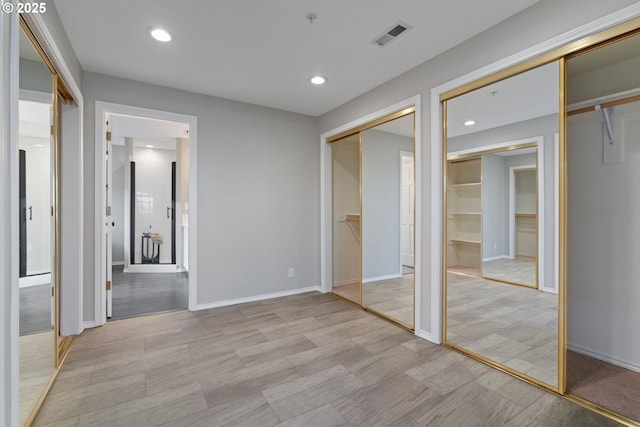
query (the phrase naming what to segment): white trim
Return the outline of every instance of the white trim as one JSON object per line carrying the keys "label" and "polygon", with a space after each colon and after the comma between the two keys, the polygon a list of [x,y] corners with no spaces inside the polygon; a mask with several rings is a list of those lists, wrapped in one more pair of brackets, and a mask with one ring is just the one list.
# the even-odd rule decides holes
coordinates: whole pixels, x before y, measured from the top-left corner
{"label": "white trim", "polygon": [[277,298],[278,298],[311,292],[323,292],[319,286],[310,286],[312,287],[301,288],[278,292],[234,299],[226,300],[203,304],[198,304],[195,308],[195,310],[202,310],[247,303]]}
{"label": "white trim", "polygon": [[415,335],[428,341],[433,342],[434,342],[432,336],[428,331],[421,329],[415,328]]}
{"label": "white trim", "polygon": [[[415,189],[415,153],[401,150],[399,158],[400,164],[400,195],[399,199],[400,207],[399,205],[400,243],[400,255],[399,259],[400,263],[399,268],[400,274],[402,275],[403,268],[405,265],[402,258],[402,221],[403,199],[403,179],[404,167],[403,158],[410,158],[413,160],[414,168],[414,191]],[[414,251],[413,258],[413,265],[407,267],[415,268],[415,216],[415,193],[414,195],[414,208],[413,217],[414,225],[413,223],[414,238],[413,247]],[[416,145],[414,140],[414,147]]]}
{"label": "white trim", "polygon": [[559,247],[560,233],[560,192],[559,177],[560,173],[559,162],[559,134],[555,132],[554,139],[554,217],[554,282],[553,287],[543,289],[544,291],[557,294],[558,292],[560,280],[560,271],[559,267],[560,263],[560,251]]}
{"label": "white trim", "polygon": [[401,272],[400,274],[393,274],[380,276],[365,278],[362,279],[362,283],[370,283],[380,281],[396,279],[403,277],[402,276]]}
{"label": "white trim", "polygon": [[510,257],[506,255],[502,255],[498,256],[491,257],[485,258],[483,258],[482,262],[488,262],[503,259],[510,259]]}
{"label": "white trim", "polygon": [[[109,114],[116,114],[159,119],[185,123],[189,124],[189,218],[190,222],[189,233],[189,297],[188,310],[197,310],[197,187],[197,117],[183,114],[100,101],[96,101],[95,108],[95,135],[96,147],[100,146],[106,133],[105,117]],[[101,267],[104,263],[106,242],[103,237],[106,233],[105,226],[101,213],[105,211],[104,198],[100,196],[104,187],[105,171],[103,150],[96,149],[95,156],[95,242],[95,265]],[[106,323],[106,314],[104,308],[106,304],[106,293],[104,285],[106,273],[105,268],[95,268],[95,324],[99,326]]]}
{"label": "white trim", "polygon": [[592,358],[606,362],[613,365],[634,371],[640,373],[640,365],[632,362],[624,361],[589,350],[582,347],[573,345],[568,342],[567,349],[569,350]]}
{"label": "white trim", "polygon": [[123,270],[124,273],[176,273],[180,271],[180,270],[176,264],[130,264],[129,267]]}
{"label": "white trim", "polygon": [[55,42],[55,38],[46,26],[44,20],[40,14],[22,14],[23,17],[51,60],[57,71],[64,81],[80,108],[82,107],[82,102],[83,98],[79,82],[76,81],[67,64],[62,53]]}
{"label": "white trim", "polygon": [[415,283],[415,324],[416,330],[421,323],[422,274],[421,251],[422,241],[422,168],[423,160],[422,145],[423,141],[422,134],[422,118],[421,95],[419,94],[345,124],[322,134],[320,138],[320,144],[321,162],[320,167],[321,177],[320,226],[321,259],[320,263],[321,271],[321,277],[320,288],[322,293],[330,292],[332,288],[332,206],[331,199],[332,180],[331,157],[331,144],[326,142],[330,137],[409,107],[414,106],[415,136],[414,146],[415,166],[415,205],[416,209],[414,221],[415,233],[415,241],[414,268],[416,273],[414,277]]}
{"label": "white trim", "polygon": [[531,59],[585,37],[602,31],[634,18],[640,16],[640,1],[629,6],[538,44],[435,87],[431,89],[431,178],[431,197],[433,201],[430,233],[432,245],[431,251],[431,333],[434,342],[439,343],[441,339],[442,327],[442,258],[443,238],[442,232],[443,188],[444,182],[442,174],[442,114],[440,100],[441,94],[495,73],[517,64]]}
{"label": "white trim", "polygon": [[341,286],[346,285],[355,284],[359,284],[360,282],[359,278],[354,278],[354,279],[338,281],[333,283],[333,287]]}
{"label": "white trim", "polygon": [[36,102],[45,103],[51,105],[52,103],[52,94],[50,93],[43,92],[24,89],[19,89],[19,99],[22,100]]}
{"label": "white trim", "polygon": [[459,156],[466,156],[466,155],[497,150],[501,150],[509,148],[518,149],[522,145],[533,143],[535,143],[539,146],[541,146],[544,140],[543,136],[537,136],[529,138],[525,138],[517,140],[504,142],[466,149],[448,153],[447,156],[450,159]]}
{"label": "white trim", "polygon": [[19,277],[19,288],[23,288],[41,285],[47,284],[51,284],[51,273],[44,273],[46,274],[41,274],[23,277]]}
{"label": "white trim", "polygon": [[84,321],[83,324],[83,329],[85,329],[94,328],[98,326],[94,321]]}

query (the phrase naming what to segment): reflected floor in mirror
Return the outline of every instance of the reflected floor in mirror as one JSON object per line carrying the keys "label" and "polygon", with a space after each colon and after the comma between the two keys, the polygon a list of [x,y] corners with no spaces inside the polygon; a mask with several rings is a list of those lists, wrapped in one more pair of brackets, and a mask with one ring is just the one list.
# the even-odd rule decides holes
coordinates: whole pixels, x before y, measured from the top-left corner
{"label": "reflected floor in mirror", "polygon": [[597,404],[633,419],[640,421],[640,408],[637,403],[640,399],[640,373],[610,364],[572,351],[567,351],[567,383],[568,391],[574,395]]}
{"label": "reflected floor in mirror", "polygon": [[484,357],[528,375],[551,385],[557,385],[558,342],[557,329],[557,295],[547,293],[533,289],[480,278],[475,278],[451,273],[447,273],[447,341]]}
{"label": "reflected floor in mirror", "polygon": [[505,281],[535,286],[536,282],[536,259],[533,257],[517,257],[513,259],[504,258],[483,262],[483,276]]}
{"label": "reflected floor in mirror", "polygon": [[352,283],[336,286],[333,287],[332,292],[335,294],[355,303],[360,304],[361,295],[360,294],[360,283],[356,282],[357,283]]}
{"label": "reflected floor in mirror", "polygon": [[409,325],[414,325],[414,274],[405,274],[399,278],[365,283],[363,285],[363,305],[373,310]]}
{"label": "reflected floor in mirror", "polygon": [[19,337],[20,353],[20,425],[24,424],[32,409],[40,397],[52,374],[54,369],[54,344],[53,331],[34,334]]}
{"label": "reflected floor in mirror", "polygon": [[20,334],[22,335],[48,331],[52,329],[52,323],[51,308],[52,304],[51,289],[51,283],[46,284],[19,288],[20,308]]}

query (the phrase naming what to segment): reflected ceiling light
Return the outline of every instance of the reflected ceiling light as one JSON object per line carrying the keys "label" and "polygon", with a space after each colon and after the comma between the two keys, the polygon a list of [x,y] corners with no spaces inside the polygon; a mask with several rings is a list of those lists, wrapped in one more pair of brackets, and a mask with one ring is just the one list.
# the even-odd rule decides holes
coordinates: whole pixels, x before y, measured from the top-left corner
{"label": "reflected ceiling light", "polygon": [[173,38],[172,34],[168,32],[168,31],[158,27],[150,27],[148,30],[149,34],[156,40],[162,42],[168,42],[172,40]]}
{"label": "reflected ceiling light", "polygon": [[314,76],[309,80],[315,85],[321,85],[325,83],[326,82],[326,78],[322,76],[316,75],[318,76]]}
{"label": "reflected ceiling light", "polygon": [[468,120],[464,122],[464,125],[467,126],[472,126],[476,124],[477,123],[473,120]]}
{"label": "reflected ceiling light", "polygon": [[150,149],[154,148],[154,145],[148,144],[146,145],[145,146],[145,147]]}

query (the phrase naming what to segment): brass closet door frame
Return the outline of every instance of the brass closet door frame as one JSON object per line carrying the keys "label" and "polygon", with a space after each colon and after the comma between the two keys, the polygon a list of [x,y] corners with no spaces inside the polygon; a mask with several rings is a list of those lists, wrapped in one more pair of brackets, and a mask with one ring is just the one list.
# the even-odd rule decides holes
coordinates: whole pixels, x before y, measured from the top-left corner
{"label": "brass closet door frame", "polygon": [[[559,65],[559,124],[558,133],[559,155],[559,216],[558,267],[558,382],[557,387],[551,387],[521,373],[465,352],[465,354],[502,371],[535,385],[556,393],[584,407],[625,425],[633,426],[640,425],[637,421],[629,419],[600,406],[566,393],[567,321],[567,181],[567,150],[566,117],[582,111],[567,111],[566,92],[566,62],[569,58],[619,41],[640,34],[640,17],[635,17],[609,28],[603,29],[591,35],[585,36],[507,67],[503,69],[452,89],[444,90],[438,94],[440,113],[440,132],[442,148],[440,163],[443,173],[447,170],[446,138],[447,132],[447,101],[464,94],[525,72],[537,67],[558,61]],[[446,234],[442,238],[440,274],[441,316],[442,336],[445,337],[446,319]],[[442,230],[446,230],[446,189],[442,188],[442,225]],[[638,101],[635,97],[621,101],[621,103]],[[443,341],[443,345],[459,350]]]}
{"label": "brass closet door frame", "polygon": [[[350,137],[357,135],[359,146],[359,196],[360,216],[358,221],[360,236],[362,240],[362,220],[363,216],[362,207],[362,137],[362,133],[367,130],[406,116],[413,115],[413,146],[414,158],[413,162],[415,171],[416,160],[415,155],[417,142],[416,137],[416,106],[414,105],[383,116],[350,129],[336,134],[326,139],[326,143],[330,145]],[[410,331],[415,331],[416,323],[416,280],[413,281],[413,325],[407,323],[383,313],[364,304],[363,295],[363,246],[361,239],[360,244],[359,264],[360,268],[359,286],[360,294],[360,302],[353,301],[332,291],[330,293],[335,296],[392,322]],[[416,243],[415,226],[414,224],[413,241]],[[413,216],[416,217],[416,208],[414,203]],[[414,201],[415,197],[415,174],[414,176]],[[333,278],[331,278],[332,282],[332,290],[333,288]],[[335,251],[332,247],[331,254]]]}
{"label": "brass closet door frame", "polygon": [[61,255],[62,246],[61,241],[61,208],[62,192],[61,175],[62,153],[62,106],[66,104],[77,104],[67,85],[38,39],[23,16],[20,14],[19,21],[21,30],[29,40],[32,46],[38,54],[44,64],[51,74],[52,80],[52,124],[51,135],[52,139],[51,148],[52,168],[51,172],[52,188],[51,208],[52,226],[52,257],[51,272],[53,304],[53,325],[54,339],[52,343],[54,351],[53,372],[42,393],[32,409],[25,423],[29,427],[33,422],[44,400],[56,377],[73,341],[73,336],[60,336]]}

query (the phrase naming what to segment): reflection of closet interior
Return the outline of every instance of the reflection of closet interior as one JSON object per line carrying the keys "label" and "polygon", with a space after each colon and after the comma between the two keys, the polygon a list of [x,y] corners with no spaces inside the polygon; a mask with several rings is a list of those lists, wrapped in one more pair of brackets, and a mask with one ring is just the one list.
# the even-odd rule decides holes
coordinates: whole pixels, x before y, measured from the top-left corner
{"label": "reflection of closet interior", "polygon": [[515,188],[515,258],[522,257],[535,258],[537,250],[536,213],[537,209],[536,204],[536,169],[528,169],[514,170]]}
{"label": "reflection of closet interior", "polygon": [[413,232],[415,178],[413,172],[413,157],[415,140],[413,107],[387,116],[329,140],[331,149],[332,233],[332,293],[409,329],[414,329],[415,309],[414,254]]}
{"label": "reflection of closet interior", "polygon": [[482,218],[481,214],[482,206],[482,162],[480,157],[473,159],[449,162],[448,170],[447,209],[448,254],[447,258],[449,271],[466,273],[480,276],[482,263]]}

